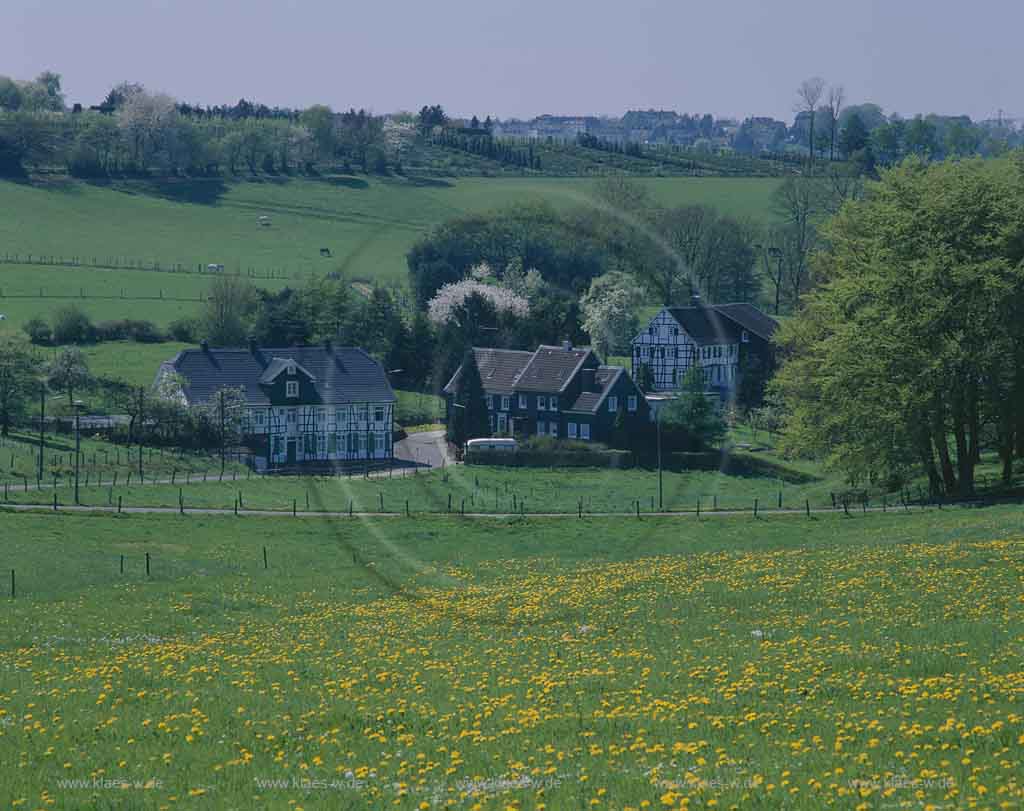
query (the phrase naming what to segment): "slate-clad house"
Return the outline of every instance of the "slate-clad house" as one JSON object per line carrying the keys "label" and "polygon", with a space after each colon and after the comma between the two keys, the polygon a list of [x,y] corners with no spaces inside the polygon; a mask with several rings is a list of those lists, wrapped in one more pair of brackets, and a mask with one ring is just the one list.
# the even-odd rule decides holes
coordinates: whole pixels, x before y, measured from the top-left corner
{"label": "slate-clad house", "polygon": [[690,307],[663,308],[632,342],[632,370],[634,378],[639,378],[641,367],[645,365],[652,371],[654,391],[665,392],[675,390],[689,369],[697,363],[702,368],[707,388],[724,399],[732,396],[740,387],[744,374],[756,369],[764,373],[772,368],[774,354],[773,335],[779,324],[752,304],[740,303],[705,305],[695,296]]}
{"label": "slate-clad house", "polygon": [[157,384],[167,375],[180,375],[184,382],[178,394],[186,406],[213,404],[222,388],[242,388],[247,406],[242,429],[245,444],[253,451],[259,469],[350,460],[384,460],[393,457],[393,417],[396,398],[382,366],[361,349],[330,345],[264,349],[251,342],[248,348],[211,348],[204,341],[199,349],[186,349],[159,367]]}
{"label": "slate-clad house", "polygon": [[[493,435],[514,436],[546,435],[559,438],[609,442],[619,413],[627,423],[649,420],[647,405],[642,394],[623,367],[604,366],[591,348],[575,348],[567,343],[560,346],[541,346],[534,352],[473,347],[473,351],[481,375]],[[461,366],[444,388],[449,416],[453,410]]]}

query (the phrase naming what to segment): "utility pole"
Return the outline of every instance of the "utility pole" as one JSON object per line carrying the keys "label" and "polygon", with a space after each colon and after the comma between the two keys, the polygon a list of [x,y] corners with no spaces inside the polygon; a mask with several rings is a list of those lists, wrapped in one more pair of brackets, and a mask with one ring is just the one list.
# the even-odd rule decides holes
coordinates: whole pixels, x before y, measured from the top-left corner
{"label": "utility pole", "polygon": [[40,415],[39,438],[39,449],[38,472],[37,478],[40,482],[43,476],[44,464],[45,436],[45,409],[46,387],[45,382],[40,382]]}
{"label": "utility pole", "polygon": [[73,405],[75,409],[75,461],[74,484],[74,498],[76,506],[80,504],[79,489],[80,459],[80,415],[83,404],[79,401],[74,401]]}
{"label": "utility pole", "polygon": [[139,424],[138,429],[138,470],[140,483],[144,481],[143,476],[143,420],[144,398],[144,388],[140,385],[139,390],[138,412],[139,412],[138,420]]}
{"label": "utility pole", "polygon": [[659,499],[659,511],[663,511],[663,486],[662,455],[660,417],[661,409],[660,407],[655,411],[656,422],[657,444],[658,477]]}
{"label": "utility pole", "polygon": [[224,395],[224,391],[222,388],[219,393],[219,405],[220,427],[221,474],[223,475],[226,466],[225,453],[225,418]]}

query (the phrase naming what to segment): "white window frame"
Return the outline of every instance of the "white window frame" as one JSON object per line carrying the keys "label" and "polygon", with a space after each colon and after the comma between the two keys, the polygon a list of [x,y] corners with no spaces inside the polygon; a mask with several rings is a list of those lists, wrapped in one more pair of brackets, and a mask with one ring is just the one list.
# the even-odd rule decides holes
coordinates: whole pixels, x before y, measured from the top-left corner
{"label": "white window frame", "polygon": [[299,384],[297,380],[288,380],[286,383],[286,397],[291,398],[298,398],[299,394]]}
{"label": "white window frame", "polygon": [[546,411],[546,397],[543,395],[537,395],[537,411]]}
{"label": "white window frame", "polygon": [[381,405],[374,407],[374,422],[379,423],[383,423],[385,420],[385,407]]}
{"label": "white window frame", "polygon": [[287,415],[286,420],[288,425],[295,425],[297,422],[297,414],[296,409],[292,408],[287,409]]}
{"label": "white window frame", "polygon": [[559,410],[558,396],[549,396],[549,410],[555,412]]}
{"label": "white window frame", "polygon": [[519,393],[518,398],[518,405],[519,409],[524,410],[528,409],[528,403],[527,396]]}
{"label": "white window frame", "polygon": [[636,395],[631,395],[627,397],[627,410],[630,412],[636,412],[638,407],[638,399]]}
{"label": "white window frame", "polygon": [[585,440],[590,440],[590,423],[580,423],[579,428],[579,435],[580,439]]}
{"label": "white window frame", "polygon": [[618,409],[618,398],[614,395],[610,395],[608,398],[608,411],[611,413],[615,413]]}
{"label": "white window frame", "polygon": [[506,412],[511,409],[511,397],[507,395],[502,395],[501,400],[501,410]]}
{"label": "white window frame", "polygon": [[567,434],[568,438],[573,439],[577,438],[578,434],[578,428],[577,423],[573,422],[569,422],[567,425]]}
{"label": "white window frame", "polygon": [[558,421],[551,421],[549,424],[549,435],[553,438],[558,438],[559,434],[559,426]]}
{"label": "white window frame", "polygon": [[744,330],[741,333],[741,343],[748,343],[750,339],[748,331]]}
{"label": "white window frame", "polygon": [[537,421],[536,429],[536,433],[538,436],[546,434],[546,421]]}
{"label": "white window frame", "polygon": [[505,413],[499,413],[497,420],[497,431],[499,435],[504,435],[508,430],[508,415]]}

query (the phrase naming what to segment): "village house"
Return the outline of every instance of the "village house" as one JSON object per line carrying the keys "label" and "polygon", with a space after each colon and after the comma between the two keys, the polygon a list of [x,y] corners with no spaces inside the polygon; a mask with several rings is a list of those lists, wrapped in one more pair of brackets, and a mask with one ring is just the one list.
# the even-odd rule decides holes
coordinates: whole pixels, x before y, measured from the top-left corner
{"label": "village house", "polygon": [[[624,368],[604,365],[590,348],[574,347],[567,342],[560,346],[540,346],[535,352],[474,347],[473,352],[480,372],[493,435],[523,437],[533,435],[588,441],[610,442],[618,423],[627,427],[649,421],[648,409],[642,393]],[[455,399],[462,366],[443,389],[449,417],[456,405]]]}
{"label": "village house", "polygon": [[631,343],[631,358],[633,378],[643,380],[642,366],[648,367],[655,392],[674,391],[688,371],[696,364],[702,369],[707,390],[725,400],[734,397],[740,389],[745,374],[767,375],[774,363],[773,335],[778,326],[777,322],[750,303],[706,305],[695,295],[690,307],[664,307]]}
{"label": "village house", "polygon": [[176,395],[186,407],[214,405],[222,389],[241,389],[246,403],[241,430],[244,443],[251,451],[258,470],[300,466],[321,466],[353,460],[387,460],[393,457],[393,421],[396,398],[383,367],[362,349],[330,345],[264,349],[251,340],[248,348],[211,348],[204,340],[198,349],[186,349],[160,366],[156,383],[180,381]]}

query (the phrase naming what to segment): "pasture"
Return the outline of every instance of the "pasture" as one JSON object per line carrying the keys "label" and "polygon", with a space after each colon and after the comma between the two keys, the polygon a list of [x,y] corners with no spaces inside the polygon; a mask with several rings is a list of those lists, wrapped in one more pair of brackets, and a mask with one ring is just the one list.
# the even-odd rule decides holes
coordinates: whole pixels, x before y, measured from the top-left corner
{"label": "pasture", "polygon": [[1024,571],[1020,507],[888,515],[716,519],[701,524],[677,519],[479,520],[439,518],[344,520],[3,514],[2,569],[16,569],[17,590],[0,623],[0,804],[17,808],[405,809],[750,808],[1014,807],[1022,802],[1021,638],[1024,614],[1018,587]]}
{"label": "pasture", "polygon": [[[194,268],[220,262],[230,271],[283,272],[289,280],[339,270],[354,279],[405,284],[405,254],[419,236],[438,223],[468,213],[483,212],[511,204],[543,200],[557,207],[588,204],[594,180],[541,178],[471,178],[447,181],[335,177],[316,180],[264,179],[231,183],[215,180],[113,183],[104,185],[68,180],[26,184],[0,181],[0,251],[3,255],[77,257],[84,263],[117,261],[122,267],[130,261]],[[734,214],[768,219],[770,196],[779,181],[765,179],[689,178],[637,179],[664,204],[707,203]],[[88,276],[59,275],[4,279],[7,270],[0,265],[0,288],[66,288],[74,296],[83,286],[137,289],[163,287],[191,292],[190,282],[165,278],[150,281],[117,272],[108,284]],[[261,228],[256,219],[268,215],[272,225]],[[320,248],[329,248],[331,257],[320,256]]]}

